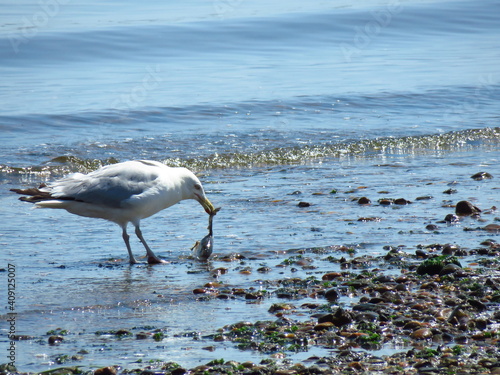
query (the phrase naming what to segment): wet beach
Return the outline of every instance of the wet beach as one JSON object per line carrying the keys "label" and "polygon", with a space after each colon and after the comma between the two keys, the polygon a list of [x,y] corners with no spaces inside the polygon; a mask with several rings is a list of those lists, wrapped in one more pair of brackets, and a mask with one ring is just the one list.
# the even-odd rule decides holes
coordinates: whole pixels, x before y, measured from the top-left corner
{"label": "wet beach", "polygon": [[[214,219],[214,254],[206,263],[196,260],[187,246],[178,252],[157,252],[171,264],[129,266],[117,234],[105,223],[97,223],[91,239],[88,231],[75,229],[78,218],[66,228],[90,245],[87,264],[67,253],[65,243],[56,244],[52,262],[45,261],[41,250],[30,255],[31,262],[44,269],[32,284],[19,287],[27,313],[18,317],[18,324],[42,317],[45,327],[25,326],[15,342],[25,361],[35,372],[76,373],[94,371],[101,373],[237,373],[288,374],[372,372],[391,373],[494,373],[497,366],[500,304],[498,270],[498,187],[495,180],[496,152],[487,160],[478,160],[474,146],[458,152],[444,151],[449,162],[445,173],[436,153],[368,156],[346,160],[335,158],[317,160],[296,167],[270,166],[249,175],[246,170],[213,171],[203,177],[208,195],[223,208]],[[92,254],[93,243],[101,241],[97,235],[106,234],[106,242],[116,244],[117,259]],[[30,211],[31,220],[58,221],[50,211]],[[43,286],[45,302],[41,305],[28,291],[36,284]],[[53,237],[38,233],[41,247],[50,248]],[[206,220],[198,220],[195,227],[200,238],[206,233]],[[71,293],[71,309],[61,304],[60,293]],[[153,236],[153,246],[160,247],[159,240],[163,233]],[[192,245],[193,237],[178,240]],[[10,203],[21,211],[23,202]],[[246,222],[236,220],[245,212]],[[252,183],[257,187],[237,190]]]}

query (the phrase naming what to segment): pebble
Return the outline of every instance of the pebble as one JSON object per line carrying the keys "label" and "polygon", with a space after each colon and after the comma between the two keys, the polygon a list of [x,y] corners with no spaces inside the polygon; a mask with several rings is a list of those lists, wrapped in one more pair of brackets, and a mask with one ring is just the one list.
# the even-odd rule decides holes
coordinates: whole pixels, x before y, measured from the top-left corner
{"label": "pebble", "polygon": [[452,255],[460,249],[457,245],[449,244],[445,244],[442,249],[442,254],[445,255]]}
{"label": "pebble", "polygon": [[294,370],[278,370],[274,372],[274,375],[295,375],[298,373]]}
{"label": "pebble", "polygon": [[149,333],[145,332],[140,332],[136,334],[136,338],[137,340],[141,340],[148,339],[151,335]]}
{"label": "pebble", "polygon": [[117,373],[117,369],[114,367],[109,366],[107,367],[100,368],[94,371],[94,375],[116,375]]}
{"label": "pebble", "polygon": [[330,328],[334,327],[334,324],[331,322],[322,322],[324,323],[320,323],[314,326],[314,330],[317,331],[329,330]]}
{"label": "pebble", "polygon": [[256,300],[262,298],[262,296],[257,294],[258,293],[246,293],[245,295],[245,299],[248,300]]}
{"label": "pebble", "polygon": [[193,294],[203,294],[207,293],[207,289],[203,288],[197,288],[193,290]]}
{"label": "pebble", "polygon": [[424,323],[418,321],[414,321],[414,320],[406,323],[403,327],[403,329],[408,330],[412,330],[414,331],[423,327],[424,325]]}
{"label": "pebble", "polygon": [[431,338],[433,335],[431,330],[427,328],[420,328],[411,333],[410,337],[416,340],[422,340]]}
{"label": "pebble", "polygon": [[339,298],[339,294],[336,289],[330,289],[326,290],[324,295],[327,300],[330,301],[334,301],[338,299]]}
{"label": "pebble", "polygon": [[322,276],[322,280],[326,281],[330,281],[335,279],[338,278],[342,277],[342,274],[338,272],[332,272],[330,273],[325,274]]}
{"label": "pebble", "polygon": [[394,201],[392,199],[382,198],[383,199],[379,199],[378,201],[380,205],[390,205],[394,203]]}
{"label": "pebble", "polygon": [[429,196],[421,196],[416,198],[415,200],[418,201],[425,200],[429,200],[433,199],[433,196],[427,195]]}
{"label": "pebble", "polygon": [[462,270],[460,269],[462,268],[455,264],[446,264],[439,273],[440,276],[448,275],[456,272],[457,271]]}
{"label": "pebble", "polygon": [[482,211],[481,210],[468,201],[459,201],[456,205],[455,211],[456,215],[461,216],[469,216],[473,215],[478,214]]}
{"label": "pebble", "polygon": [[324,323],[329,322],[338,327],[341,327],[348,324],[352,323],[354,319],[353,316],[354,314],[342,308],[338,308],[335,312],[335,313],[323,315],[318,318],[318,323]]}
{"label": "pebble", "polygon": [[487,172],[478,172],[471,176],[471,178],[477,181],[483,180],[486,179],[490,179],[494,177],[489,173]]}
{"label": "pebble", "polygon": [[[215,275],[222,275],[227,273],[228,271],[228,269],[224,267],[220,267],[215,269],[211,272]],[[237,259],[236,257],[235,259]]]}
{"label": "pebble", "polygon": [[483,226],[483,230],[490,232],[499,232],[500,230],[500,225],[496,224],[489,224],[484,227]]}
{"label": "pebble", "polygon": [[188,373],[189,372],[185,369],[181,367],[179,367],[174,369],[169,373],[172,375],[183,375]]}
{"label": "pebble", "polygon": [[65,339],[61,336],[60,336],[53,335],[49,337],[48,340],[49,345],[56,345],[60,343]]}
{"label": "pebble", "polygon": [[359,222],[378,222],[382,220],[381,218],[377,217],[362,217],[357,220]]}
{"label": "pebble", "polygon": [[311,205],[311,203],[302,201],[298,203],[298,207],[304,208],[306,207],[310,207]]}
{"label": "pebble", "polygon": [[394,203],[398,205],[404,205],[411,204],[412,202],[403,198],[399,198],[395,200],[394,199]]}
{"label": "pebble", "polygon": [[218,282],[209,282],[204,285],[205,288],[217,288],[221,286],[222,284]]}
{"label": "pebble", "polygon": [[349,367],[356,370],[360,371],[364,371],[365,369],[365,367],[361,364],[363,363],[357,362],[352,362],[348,364],[348,368]]}
{"label": "pebble", "polygon": [[271,313],[274,313],[278,311],[290,310],[295,309],[295,306],[291,305],[292,304],[280,303],[276,303],[272,305],[271,306],[268,311]]}
{"label": "pebble", "polygon": [[259,268],[258,267],[257,272],[262,273],[267,273],[271,271],[272,270],[271,268],[267,266],[264,266]]}
{"label": "pebble", "polygon": [[358,199],[357,203],[361,205],[366,205],[371,204],[371,200],[366,197],[362,197]]}
{"label": "pebble", "polygon": [[421,249],[417,249],[415,252],[415,253],[417,257],[425,259],[428,258],[429,255],[424,251]]}
{"label": "pebble", "polygon": [[444,218],[444,222],[451,223],[457,223],[459,220],[458,216],[453,214],[449,214]]}

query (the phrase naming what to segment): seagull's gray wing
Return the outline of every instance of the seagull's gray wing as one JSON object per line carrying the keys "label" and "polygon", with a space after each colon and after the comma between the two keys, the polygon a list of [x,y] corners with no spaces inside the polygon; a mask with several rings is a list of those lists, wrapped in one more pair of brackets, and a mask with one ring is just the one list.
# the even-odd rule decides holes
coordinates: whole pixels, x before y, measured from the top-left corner
{"label": "seagull's gray wing", "polygon": [[57,181],[49,187],[51,196],[57,199],[69,199],[94,204],[117,208],[122,207],[122,203],[134,195],[140,194],[153,186],[158,175],[154,170],[136,168],[130,169],[112,165],[95,172],[85,175],[78,173],[67,176],[67,177]]}

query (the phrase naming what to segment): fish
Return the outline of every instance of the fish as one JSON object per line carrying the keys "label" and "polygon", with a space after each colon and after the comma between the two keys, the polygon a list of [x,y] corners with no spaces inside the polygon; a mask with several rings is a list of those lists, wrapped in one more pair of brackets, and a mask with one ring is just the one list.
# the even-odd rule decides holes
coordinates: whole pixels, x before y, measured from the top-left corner
{"label": "fish", "polygon": [[213,218],[217,213],[221,209],[216,207],[209,216],[209,220],[208,229],[209,233],[199,241],[197,241],[191,249],[195,257],[199,260],[207,260],[211,255],[213,251]]}

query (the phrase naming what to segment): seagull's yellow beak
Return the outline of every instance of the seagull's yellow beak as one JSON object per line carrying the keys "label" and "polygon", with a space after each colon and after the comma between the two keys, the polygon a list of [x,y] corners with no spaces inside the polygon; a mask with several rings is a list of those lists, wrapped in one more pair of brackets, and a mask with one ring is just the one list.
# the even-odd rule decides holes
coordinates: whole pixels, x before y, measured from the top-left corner
{"label": "seagull's yellow beak", "polygon": [[196,197],[199,203],[202,205],[204,209],[209,215],[213,213],[214,209],[214,207],[208,198],[199,196],[200,195],[196,195]]}

